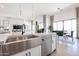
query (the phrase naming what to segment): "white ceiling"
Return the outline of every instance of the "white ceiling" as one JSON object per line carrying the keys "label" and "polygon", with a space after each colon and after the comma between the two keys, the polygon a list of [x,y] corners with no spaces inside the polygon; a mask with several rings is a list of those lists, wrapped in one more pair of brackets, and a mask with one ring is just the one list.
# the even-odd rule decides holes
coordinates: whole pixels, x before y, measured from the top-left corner
{"label": "white ceiling", "polygon": [[21,17],[23,17],[29,19],[31,19],[29,18],[33,16],[36,17],[46,14],[47,15],[52,15],[59,10],[56,9],[59,8],[63,9],[68,7],[72,5],[74,3],[32,3],[34,4],[30,3],[21,3],[23,4],[15,3],[0,3],[0,15],[10,16],[14,16],[19,17],[20,15],[20,6],[21,8]]}

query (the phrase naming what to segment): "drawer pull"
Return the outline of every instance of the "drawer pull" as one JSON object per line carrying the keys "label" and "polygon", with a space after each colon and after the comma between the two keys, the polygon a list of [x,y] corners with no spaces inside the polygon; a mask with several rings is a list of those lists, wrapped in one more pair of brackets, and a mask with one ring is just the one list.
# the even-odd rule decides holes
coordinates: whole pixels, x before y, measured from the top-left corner
{"label": "drawer pull", "polygon": [[27,52],[26,55],[27,56],[28,56]]}
{"label": "drawer pull", "polygon": [[29,56],[31,56],[31,52],[29,52]]}
{"label": "drawer pull", "polygon": [[44,39],[41,40],[44,41]]}

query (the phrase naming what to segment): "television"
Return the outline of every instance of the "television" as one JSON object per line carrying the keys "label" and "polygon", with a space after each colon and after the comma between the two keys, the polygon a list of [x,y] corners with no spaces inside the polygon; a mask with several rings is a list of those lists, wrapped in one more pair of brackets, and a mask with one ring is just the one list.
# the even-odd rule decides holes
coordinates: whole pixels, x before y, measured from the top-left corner
{"label": "television", "polygon": [[17,26],[15,25],[13,25],[13,29],[17,29]]}
{"label": "television", "polygon": [[13,29],[22,29],[22,25],[13,25]]}

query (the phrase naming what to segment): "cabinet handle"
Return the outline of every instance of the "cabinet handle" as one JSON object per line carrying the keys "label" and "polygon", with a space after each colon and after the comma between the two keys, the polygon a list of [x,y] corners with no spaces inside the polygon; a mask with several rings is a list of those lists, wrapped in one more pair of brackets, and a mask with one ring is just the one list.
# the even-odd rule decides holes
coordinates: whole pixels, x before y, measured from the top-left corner
{"label": "cabinet handle", "polygon": [[41,40],[44,41],[44,39]]}
{"label": "cabinet handle", "polygon": [[29,52],[29,56],[31,56],[31,52]]}
{"label": "cabinet handle", "polygon": [[26,55],[27,57],[27,52]]}

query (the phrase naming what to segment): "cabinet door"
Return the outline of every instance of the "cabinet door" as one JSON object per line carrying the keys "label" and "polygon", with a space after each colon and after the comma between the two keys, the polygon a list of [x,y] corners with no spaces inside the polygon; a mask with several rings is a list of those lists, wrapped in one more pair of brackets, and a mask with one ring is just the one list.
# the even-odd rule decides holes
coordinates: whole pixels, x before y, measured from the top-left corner
{"label": "cabinet door", "polygon": [[56,36],[52,36],[52,50],[53,52],[56,48],[57,40]]}
{"label": "cabinet door", "polygon": [[30,50],[31,54],[31,56],[41,56],[41,46],[42,45],[38,46],[34,48],[33,48]]}
{"label": "cabinet door", "polygon": [[51,53],[52,51],[52,36],[46,36],[44,39],[44,41],[42,41],[42,56],[45,56]]}
{"label": "cabinet door", "polygon": [[19,53],[12,55],[13,56],[41,56],[41,46],[41,45],[34,48],[32,48],[28,50],[23,51]]}
{"label": "cabinet door", "polygon": [[52,36],[48,37],[47,36],[46,43],[48,51],[47,49],[47,51],[49,55],[52,51]]}
{"label": "cabinet door", "polygon": [[41,51],[42,52],[42,56],[46,56],[48,54],[48,50],[46,42],[46,38],[44,38],[42,42]]}
{"label": "cabinet door", "polygon": [[30,49],[28,50],[26,50],[13,55],[11,56],[30,56]]}

